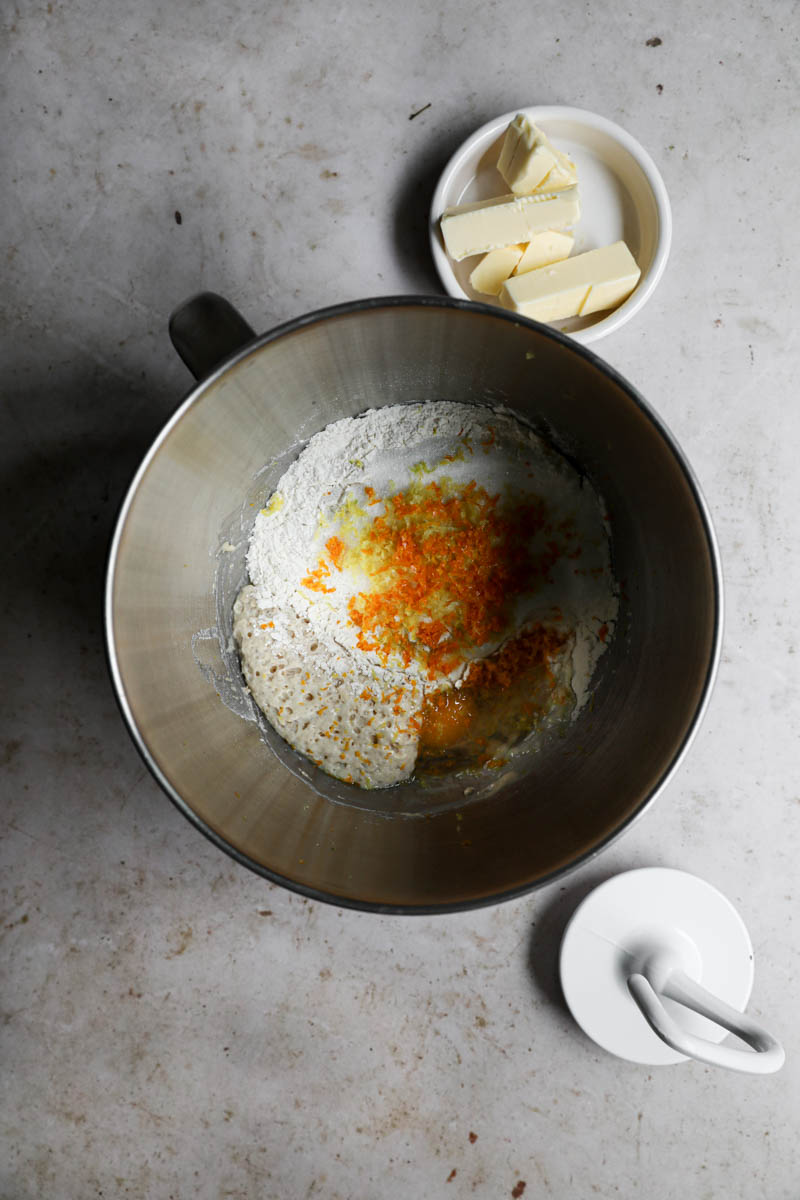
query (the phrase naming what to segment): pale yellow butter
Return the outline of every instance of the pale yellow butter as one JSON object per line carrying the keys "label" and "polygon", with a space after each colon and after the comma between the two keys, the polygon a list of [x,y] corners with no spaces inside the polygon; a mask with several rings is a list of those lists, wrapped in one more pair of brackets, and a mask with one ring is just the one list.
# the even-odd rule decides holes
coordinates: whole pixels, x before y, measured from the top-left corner
{"label": "pale yellow butter", "polygon": [[548,230],[541,233],[534,235],[511,274],[519,275],[531,270],[557,262],[567,258],[571,252],[574,242],[574,238],[571,234]]}
{"label": "pale yellow butter", "polygon": [[525,316],[544,322],[558,320],[615,307],[630,295],[640,278],[640,270],[625,243],[621,241],[508,279],[500,291],[500,304]]}
{"label": "pale yellow butter", "polygon": [[500,173],[514,194],[520,195],[529,194],[537,190],[555,191],[576,185],[577,175],[575,167],[567,155],[553,147],[547,136],[522,114],[518,114],[507,128],[497,165]]}
{"label": "pale yellow butter", "polygon": [[469,281],[474,290],[483,294],[497,296],[507,278],[511,275],[523,256],[526,247],[520,244],[503,247],[493,250],[484,255],[470,274]]}
{"label": "pale yellow butter", "polygon": [[575,185],[577,181],[577,169],[571,159],[562,151],[551,147],[556,157],[555,163],[548,174],[535,190],[555,191]]}
{"label": "pale yellow butter", "polygon": [[577,187],[572,187],[551,194],[543,192],[524,196],[508,195],[484,201],[448,208],[441,218],[441,229],[448,255],[457,261],[472,255],[515,244],[528,243],[535,234],[550,229],[559,230],[574,225],[580,215]]}

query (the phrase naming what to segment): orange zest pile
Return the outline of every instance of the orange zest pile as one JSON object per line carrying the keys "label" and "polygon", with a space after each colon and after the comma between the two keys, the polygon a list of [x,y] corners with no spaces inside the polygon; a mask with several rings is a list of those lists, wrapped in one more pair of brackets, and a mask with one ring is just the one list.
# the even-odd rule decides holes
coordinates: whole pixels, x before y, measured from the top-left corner
{"label": "orange zest pile", "polygon": [[407,667],[413,659],[425,666],[429,680],[447,675],[488,642],[506,632],[516,599],[548,574],[565,549],[551,538],[533,554],[530,544],[535,535],[548,529],[545,503],[533,497],[513,507],[501,506],[499,495],[490,495],[473,481],[462,489],[442,482],[415,483],[384,501],[384,510],[366,528],[353,555],[374,583],[374,587],[351,598],[348,608],[349,618],[358,628],[357,644],[362,650],[375,652],[384,664],[396,656]]}
{"label": "orange zest pile", "polygon": [[326,585],[324,581],[330,577],[330,567],[324,558],[320,558],[317,568],[312,571],[301,580],[301,584],[310,590],[322,593],[333,593],[336,589]]}
{"label": "orange zest pile", "polygon": [[508,688],[525,677],[534,669],[544,668],[552,681],[551,664],[567,642],[567,634],[551,627],[537,624],[524,630],[494,655],[473,662],[468,669],[465,686],[471,693],[490,693],[499,688]]}
{"label": "orange zest pile", "polygon": [[[325,558],[321,557],[316,568],[301,580],[301,584],[310,590],[322,593],[333,593],[337,589],[326,585],[325,580],[330,578],[331,574],[330,567]],[[341,559],[345,549],[345,545],[339,538],[334,536],[328,539],[326,543],[326,549],[331,560],[336,568],[340,571],[342,570]]]}
{"label": "orange zest pile", "polygon": [[[471,765],[500,766],[507,749],[571,694],[558,675],[569,635],[537,623],[512,636],[518,599],[548,579],[558,560],[580,556],[577,532],[571,519],[553,521],[544,501],[532,494],[513,504],[473,482],[458,486],[448,479],[424,482],[417,478],[404,490],[383,498],[364,485],[366,504],[349,510],[340,533],[327,539],[317,565],[301,581],[306,588],[321,593],[335,592],[335,574],[351,569],[370,584],[350,597],[346,609],[360,650],[373,653],[385,665],[419,665],[434,685],[407,716],[408,732],[418,733],[420,758],[435,772]],[[382,696],[383,703],[394,699],[393,713],[402,715],[402,686],[395,696]],[[467,664],[456,688],[445,677]],[[373,700],[372,691],[363,689],[361,700]]]}
{"label": "orange zest pile", "polygon": [[335,536],[333,536],[326,541],[326,549],[334,565],[338,570],[342,571],[341,559],[345,549],[345,545],[341,539]]}

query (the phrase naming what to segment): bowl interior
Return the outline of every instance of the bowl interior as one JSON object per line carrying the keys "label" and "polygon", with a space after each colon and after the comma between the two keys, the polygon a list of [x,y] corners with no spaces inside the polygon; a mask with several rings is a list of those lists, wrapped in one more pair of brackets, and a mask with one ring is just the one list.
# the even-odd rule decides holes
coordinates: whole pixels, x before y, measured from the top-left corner
{"label": "bowl interior", "polygon": [[[718,652],[719,603],[718,572],[708,521],[681,455],[631,389],[592,356],[547,329],[487,308],[448,301],[402,300],[349,305],[267,336],[196,390],[166,427],[141,467],[122,512],[110,564],[107,612],[112,669],[126,717],[155,774],[185,813],[220,845],[268,877],[342,904],[391,909],[442,909],[483,903],[533,887],[594,852],[629,823],[661,786],[685,747],[704,703]],[[370,793],[329,778],[291,750],[253,710],[243,688],[230,638],[232,600],[245,578],[244,556],[255,512],[308,438],[333,420],[376,406],[441,399],[508,405],[572,459],[602,496],[610,517],[615,571],[622,588],[620,622],[602,664],[594,698],[564,736],[465,793],[464,780],[424,789],[413,783]]]}

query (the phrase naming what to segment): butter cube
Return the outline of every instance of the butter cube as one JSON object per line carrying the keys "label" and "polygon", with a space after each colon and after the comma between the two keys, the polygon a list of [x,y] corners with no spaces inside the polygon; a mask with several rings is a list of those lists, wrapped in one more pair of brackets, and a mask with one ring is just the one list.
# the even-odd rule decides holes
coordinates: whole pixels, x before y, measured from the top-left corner
{"label": "butter cube", "polygon": [[625,243],[621,241],[508,279],[500,292],[500,304],[532,319],[545,322],[558,320],[615,307],[630,295],[639,280],[641,272]]}
{"label": "butter cube", "polygon": [[484,201],[452,207],[445,210],[440,223],[445,246],[450,257],[457,261],[472,255],[519,243],[528,243],[535,234],[550,229],[558,230],[574,225],[581,215],[577,187],[572,187],[553,193],[542,192],[523,196],[507,195]]}
{"label": "butter cube", "polygon": [[469,281],[474,290],[483,294],[497,296],[504,282],[514,271],[523,256],[525,245],[512,245],[493,250],[484,255],[470,274]]}
{"label": "butter cube", "polygon": [[568,257],[574,244],[574,237],[569,234],[549,230],[544,232],[534,235],[512,273],[516,275],[524,274],[528,271],[560,261]]}
{"label": "butter cube", "polygon": [[518,114],[507,128],[498,163],[498,169],[513,193],[518,195],[529,194],[537,190],[555,191],[576,185],[577,175],[575,167],[567,155],[553,147],[547,136],[522,114]]}
{"label": "butter cube", "polygon": [[557,191],[570,186],[574,186],[577,182],[577,170],[574,163],[565,153],[553,147],[556,158],[556,161],[550,172],[535,190]]}
{"label": "butter cube", "polygon": [[521,194],[532,192],[546,177],[557,161],[553,149],[540,138],[540,131],[522,114],[518,114],[507,128],[497,165],[500,174],[514,193]]}

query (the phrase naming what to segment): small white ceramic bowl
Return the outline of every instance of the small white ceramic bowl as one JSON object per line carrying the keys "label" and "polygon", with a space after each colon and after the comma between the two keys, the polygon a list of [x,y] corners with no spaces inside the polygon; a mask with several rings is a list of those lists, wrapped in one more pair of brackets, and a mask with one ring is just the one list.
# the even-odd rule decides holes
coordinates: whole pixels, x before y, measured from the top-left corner
{"label": "small white ceramic bowl", "polygon": [[614,311],[554,323],[583,345],[592,342],[621,327],[647,302],[663,273],[671,245],[672,219],[667,192],[661,176],[651,157],[629,133],[600,115],[570,107],[535,107],[518,109],[490,121],[469,137],[450,159],[435,189],[430,214],[430,239],[434,262],[444,288],[453,297],[497,304],[496,298],[473,291],[468,278],[479,258],[475,255],[456,263],[446,255],[438,221],[446,207],[506,194],[508,189],[496,166],[506,127],[520,111],[545,132],[556,147],[566,152],[576,164],[582,215],[576,228],[573,255],[624,239],[641,269],[640,280],[631,296]]}

